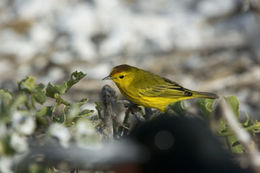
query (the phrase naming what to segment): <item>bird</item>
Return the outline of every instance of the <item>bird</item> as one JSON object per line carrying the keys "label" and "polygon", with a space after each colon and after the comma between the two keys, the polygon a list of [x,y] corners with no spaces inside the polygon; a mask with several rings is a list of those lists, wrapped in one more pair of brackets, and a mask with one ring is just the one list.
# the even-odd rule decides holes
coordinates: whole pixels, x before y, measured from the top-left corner
{"label": "bird", "polygon": [[183,87],[177,83],[166,78],[160,76],[148,71],[132,66],[125,64],[115,66],[107,77],[103,78],[103,80],[112,80],[120,90],[121,94],[134,103],[146,107],[151,108],[155,108],[164,113],[168,105],[181,100],[185,100],[195,98],[199,98],[216,99],[219,97],[213,93],[205,92],[193,91]]}

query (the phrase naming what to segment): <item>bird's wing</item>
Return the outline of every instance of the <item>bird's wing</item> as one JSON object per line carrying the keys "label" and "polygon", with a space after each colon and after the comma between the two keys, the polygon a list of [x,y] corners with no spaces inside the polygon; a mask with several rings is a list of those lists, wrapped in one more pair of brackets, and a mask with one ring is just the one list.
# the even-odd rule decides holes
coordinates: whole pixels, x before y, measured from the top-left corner
{"label": "bird's wing", "polygon": [[171,97],[169,98],[177,97],[175,98],[181,97],[185,97],[192,96],[192,92],[189,90],[184,88],[175,82],[169,80],[165,78],[163,78],[164,82],[158,82],[158,84],[153,85],[140,88],[139,93],[140,95],[148,97]]}

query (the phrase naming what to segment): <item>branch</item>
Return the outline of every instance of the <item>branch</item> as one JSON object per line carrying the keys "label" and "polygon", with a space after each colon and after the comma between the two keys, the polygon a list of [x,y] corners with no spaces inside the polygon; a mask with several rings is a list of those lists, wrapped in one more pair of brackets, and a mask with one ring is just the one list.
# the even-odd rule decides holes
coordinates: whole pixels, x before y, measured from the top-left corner
{"label": "branch", "polygon": [[244,129],[243,128],[238,121],[235,115],[228,104],[226,102],[224,98],[222,98],[220,102],[220,103],[222,114],[226,120],[229,125],[231,129],[234,133],[238,139],[241,144],[245,147],[248,152],[248,154],[250,158],[250,163],[256,172],[259,172],[260,170],[260,153],[255,143],[252,139],[249,133]]}
{"label": "branch", "polygon": [[115,92],[109,85],[105,85],[102,89],[102,98],[104,109],[103,113],[104,123],[104,129],[103,131],[105,135],[108,139],[108,140],[112,140],[114,135],[113,124],[113,119],[114,113],[111,105],[116,103],[116,96]]}

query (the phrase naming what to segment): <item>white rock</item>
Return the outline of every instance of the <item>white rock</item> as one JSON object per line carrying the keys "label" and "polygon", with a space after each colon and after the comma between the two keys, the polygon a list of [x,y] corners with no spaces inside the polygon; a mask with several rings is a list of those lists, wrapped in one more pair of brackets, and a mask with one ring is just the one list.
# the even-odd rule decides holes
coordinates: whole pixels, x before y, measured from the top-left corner
{"label": "white rock", "polygon": [[198,6],[198,11],[206,17],[213,17],[218,16],[224,14],[226,14],[233,10],[236,6],[237,1],[235,0],[227,0],[223,1],[207,0],[203,0],[199,2],[197,8]]}
{"label": "white rock", "polygon": [[96,57],[96,51],[94,46],[90,39],[93,33],[96,33],[98,29],[96,23],[97,22],[94,11],[91,7],[84,3],[80,3],[74,6],[74,7],[67,10],[60,16],[58,25],[60,29],[64,32],[66,32],[70,35],[71,39],[71,46],[79,55],[79,57],[85,60],[91,60],[91,59]]}
{"label": "white rock", "polygon": [[90,148],[88,147],[94,148],[92,147],[97,148],[101,147],[101,142],[100,144],[101,139],[100,135],[96,132],[95,128],[91,122],[92,121],[90,121],[86,119],[81,119],[83,120],[78,121],[74,130],[74,135],[78,145],[81,147]]}
{"label": "white rock", "polygon": [[35,45],[29,40],[25,37],[16,33],[13,31],[9,29],[5,29],[7,30],[2,30],[0,33],[0,42],[5,43],[0,45],[0,52],[3,54],[7,54],[11,55],[15,54],[18,62],[22,62],[30,60],[37,52],[37,49],[35,49]]}
{"label": "white rock", "polygon": [[64,126],[63,125],[58,123],[55,123],[50,126],[48,131],[49,131],[50,136],[57,138],[62,146],[64,147],[68,147],[69,146],[69,142],[71,137],[69,130]]}
{"label": "white rock", "polygon": [[107,76],[110,72],[111,68],[109,65],[104,63],[105,64],[100,64],[93,66],[88,66],[84,67],[84,70],[89,78],[96,79],[100,80]]}
{"label": "white rock", "polygon": [[11,67],[12,69],[13,65],[9,60],[5,59],[1,60],[0,61],[0,74],[6,74],[4,75],[8,74],[8,73],[10,70]]}
{"label": "white rock", "polygon": [[54,67],[50,69],[48,73],[48,74],[45,79],[47,83],[49,80],[49,82],[53,82],[57,83],[56,82],[64,77],[64,72],[62,68]]}
{"label": "white rock", "polygon": [[0,172],[5,173],[13,173],[12,167],[12,163],[13,161],[11,160],[14,160],[10,157],[0,157]]}
{"label": "white rock", "polygon": [[25,115],[22,113],[18,111],[17,111],[13,113],[12,118],[12,125],[15,130],[16,128],[16,131],[20,133],[25,135],[29,135],[33,133],[35,128],[35,121],[33,117],[29,115]]}
{"label": "white rock", "polygon": [[57,51],[53,53],[50,60],[54,63],[60,65],[65,65],[71,63],[73,60],[73,58],[71,54],[65,50],[63,51]]}
{"label": "white rock", "polygon": [[65,3],[61,1],[57,0],[43,0],[45,1],[37,0],[16,0],[15,3],[17,10],[18,15],[22,18],[33,19],[37,18],[38,17],[47,17],[48,15],[52,15],[53,11],[58,10],[56,9],[60,8],[65,5]]}
{"label": "white rock", "polygon": [[32,74],[32,69],[30,65],[28,64],[24,65],[18,66],[16,73],[17,72],[16,78],[18,79],[22,79],[26,76],[28,76]]}
{"label": "white rock", "polygon": [[39,52],[46,52],[48,47],[50,44],[54,39],[54,33],[55,33],[51,28],[51,26],[46,23],[42,22],[40,23],[36,23],[31,29],[30,36],[33,42],[35,43],[34,46],[37,47]]}
{"label": "white rock", "polygon": [[91,122],[87,120],[80,120],[82,121],[78,121],[76,126],[77,134],[75,134],[81,136],[84,135],[92,135],[96,133],[95,128]]}
{"label": "white rock", "polygon": [[19,133],[12,133],[11,137],[11,141],[10,143],[12,147],[13,148],[18,152],[26,152],[24,151],[28,150],[28,145],[26,139],[26,137],[18,134]]}

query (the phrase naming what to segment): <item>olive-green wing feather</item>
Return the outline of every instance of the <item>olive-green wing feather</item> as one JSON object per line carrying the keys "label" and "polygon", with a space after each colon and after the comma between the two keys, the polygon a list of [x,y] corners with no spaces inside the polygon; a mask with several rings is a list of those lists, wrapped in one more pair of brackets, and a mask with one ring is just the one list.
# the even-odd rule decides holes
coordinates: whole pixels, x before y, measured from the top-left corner
{"label": "olive-green wing feather", "polygon": [[140,95],[148,97],[171,97],[169,98],[187,97],[192,96],[192,92],[189,90],[184,88],[178,84],[167,79],[164,78],[163,77],[161,82],[157,82],[156,84],[148,85],[139,89],[139,91],[138,91]]}

